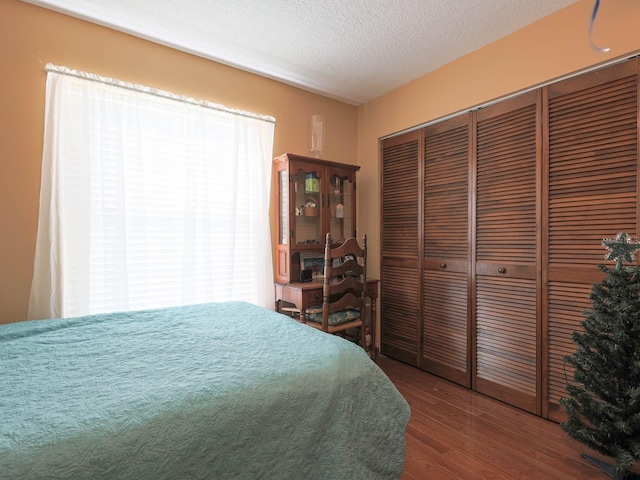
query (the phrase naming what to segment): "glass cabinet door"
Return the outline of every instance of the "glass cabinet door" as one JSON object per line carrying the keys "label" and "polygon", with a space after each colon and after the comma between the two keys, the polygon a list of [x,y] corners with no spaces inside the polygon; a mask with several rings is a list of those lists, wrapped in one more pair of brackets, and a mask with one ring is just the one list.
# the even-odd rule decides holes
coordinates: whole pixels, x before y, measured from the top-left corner
{"label": "glass cabinet door", "polygon": [[329,189],[329,204],[330,214],[329,231],[331,234],[332,242],[337,243],[341,242],[354,235],[355,228],[353,214],[354,214],[353,203],[353,184],[349,176],[341,176],[338,174],[332,174],[330,178]]}
{"label": "glass cabinet door", "polygon": [[278,214],[279,218],[278,225],[278,243],[281,245],[288,245],[289,243],[290,232],[289,227],[289,180],[286,170],[280,170],[278,173],[278,185],[279,199]]}
{"label": "glass cabinet door", "polygon": [[296,246],[309,245],[323,245],[324,243],[322,228],[322,217],[321,213],[322,205],[322,194],[320,172],[316,171],[305,171],[301,169],[293,176],[294,200],[294,217],[295,221],[294,230],[294,237]]}
{"label": "glass cabinet door", "polygon": [[301,271],[311,269],[313,277],[321,278],[324,264],[324,247],[327,233],[331,233],[333,243],[336,244],[355,235],[356,215],[355,183],[358,166],[287,153],[274,158],[273,165],[278,192],[275,256],[274,262],[276,282],[281,285],[302,280]]}

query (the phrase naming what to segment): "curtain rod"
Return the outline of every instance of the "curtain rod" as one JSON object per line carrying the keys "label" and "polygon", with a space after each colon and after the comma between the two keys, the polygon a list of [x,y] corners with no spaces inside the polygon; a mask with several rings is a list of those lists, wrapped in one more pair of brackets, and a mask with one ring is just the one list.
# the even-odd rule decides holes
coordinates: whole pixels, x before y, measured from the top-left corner
{"label": "curtain rod", "polygon": [[246,117],[275,124],[275,118],[271,116],[262,115],[244,111],[227,108],[227,107],[204,100],[198,100],[185,96],[181,96],[165,91],[123,81],[90,73],[70,69],[64,66],[58,66],[47,62],[45,69],[47,72],[51,72],[117,87],[123,89],[142,93],[197,106],[235,115]]}

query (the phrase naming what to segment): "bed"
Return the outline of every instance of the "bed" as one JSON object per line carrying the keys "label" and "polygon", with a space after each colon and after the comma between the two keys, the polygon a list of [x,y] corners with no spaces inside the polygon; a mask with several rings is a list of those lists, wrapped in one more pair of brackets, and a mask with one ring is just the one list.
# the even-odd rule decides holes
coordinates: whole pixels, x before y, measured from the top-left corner
{"label": "bed", "polygon": [[405,456],[405,431],[410,412],[407,402],[383,373],[361,348],[337,336],[328,335],[280,314],[240,301],[74,318],[22,322],[0,326],[0,479],[116,478],[121,479],[342,479],[400,478]]}

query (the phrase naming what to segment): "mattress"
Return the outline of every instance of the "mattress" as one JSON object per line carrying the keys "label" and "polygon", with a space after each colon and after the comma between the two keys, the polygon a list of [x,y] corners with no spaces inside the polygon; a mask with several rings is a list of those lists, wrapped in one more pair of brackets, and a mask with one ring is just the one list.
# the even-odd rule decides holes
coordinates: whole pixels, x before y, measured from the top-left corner
{"label": "mattress", "polygon": [[410,413],[407,402],[383,373],[361,348],[337,336],[329,335],[274,312],[241,301],[132,312],[22,322],[0,326],[0,479],[94,478],[148,479],[265,478],[281,479],[398,478],[404,468],[405,432]]}

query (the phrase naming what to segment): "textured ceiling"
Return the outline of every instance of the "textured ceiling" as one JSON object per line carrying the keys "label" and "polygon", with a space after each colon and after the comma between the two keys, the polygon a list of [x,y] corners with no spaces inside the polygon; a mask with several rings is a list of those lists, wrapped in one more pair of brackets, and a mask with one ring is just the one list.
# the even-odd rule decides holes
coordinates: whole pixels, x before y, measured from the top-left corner
{"label": "textured ceiling", "polygon": [[368,101],[573,3],[578,0],[23,0],[28,2],[81,18],[210,59],[271,78],[356,105]]}

